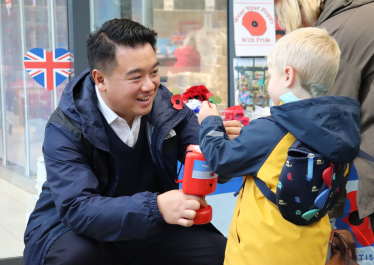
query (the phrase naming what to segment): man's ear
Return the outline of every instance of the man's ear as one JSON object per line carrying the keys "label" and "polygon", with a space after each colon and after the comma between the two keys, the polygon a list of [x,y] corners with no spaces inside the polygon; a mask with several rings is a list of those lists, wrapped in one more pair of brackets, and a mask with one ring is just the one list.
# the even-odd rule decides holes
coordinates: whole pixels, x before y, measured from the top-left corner
{"label": "man's ear", "polygon": [[104,91],[106,90],[105,83],[106,76],[100,71],[96,69],[95,68],[92,72],[92,76],[95,82],[95,83],[100,91]]}
{"label": "man's ear", "polygon": [[285,70],[286,80],[286,84],[285,84],[287,88],[291,88],[292,87],[294,83],[296,78],[296,74],[295,70],[291,67],[290,66],[286,66]]}

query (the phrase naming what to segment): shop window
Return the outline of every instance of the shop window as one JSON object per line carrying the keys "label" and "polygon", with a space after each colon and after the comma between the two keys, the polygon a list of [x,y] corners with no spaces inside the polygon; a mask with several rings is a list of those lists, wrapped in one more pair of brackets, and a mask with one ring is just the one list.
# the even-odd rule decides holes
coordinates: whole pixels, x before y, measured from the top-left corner
{"label": "shop window", "polygon": [[4,149],[0,149],[0,158],[6,157],[6,162],[2,161],[10,170],[29,177],[36,178],[38,170],[38,160],[42,159],[42,148],[45,126],[50,116],[57,105],[67,81],[62,82],[55,90],[50,91],[40,85],[24,69],[24,55],[33,48],[40,48],[49,52],[55,48],[61,48],[68,49],[67,18],[67,0],[37,0],[33,6],[33,1],[17,0],[12,0],[10,11],[6,6],[4,1],[1,2],[1,33],[0,40],[2,45],[1,58],[2,70],[1,77],[3,81],[0,88],[3,92],[4,98],[4,114],[0,117],[5,119],[5,130],[1,130],[1,134],[6,133],[6,136],[1,138],[7,147],[5,154]]}
{"label": "shop window", "polygon": [[155,30],[158,34],[157,49],[157,57],[161,64],[159,68],[162,83],[171,91],[177,89],[182,93],[191,86],[198,85],[204,85],[215,95],[219,96],[222,100],[218,108],[223,109],[227,107],[227,82],[227,1],[221,0],[215,0],[213,6],[207,7],[205,0],[172,0],[172,8],[165,6],[168,1],[160,0],[136,1],[126,0],[109,2],[101,0],[91,0],[91,29],[99,26],[107,20],[118,17],[131,19]]}

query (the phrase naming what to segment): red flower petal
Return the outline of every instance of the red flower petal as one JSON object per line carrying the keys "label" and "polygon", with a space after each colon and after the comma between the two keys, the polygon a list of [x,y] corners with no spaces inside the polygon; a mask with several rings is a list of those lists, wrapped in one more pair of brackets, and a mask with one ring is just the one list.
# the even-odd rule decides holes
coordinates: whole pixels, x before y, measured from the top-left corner
{"label": "red flower petal", "polygon": [[198,86],[194,86],[190,88],[189,87],[188,91],[193,92],[198,92]]}
{"label": "red flower petal", "polygon": [[192,99],[196,98],[201,101],[208,100],[211,95],[212,97],[212,95],[207,88],[203,85],[198,85],[200,86],[193,86],[186,90],[187,91],[183,93],[182,97],[183,101],[188,101],[188,99],[192,98]]}
{"label": "red flower petal", "polygon": [[184,109],[183,108],[183,103],[182,98],[180,94],[176,94],[178,95],[174,95],[171,99],[171,103],[172,102],[174,108],[178,110]]}

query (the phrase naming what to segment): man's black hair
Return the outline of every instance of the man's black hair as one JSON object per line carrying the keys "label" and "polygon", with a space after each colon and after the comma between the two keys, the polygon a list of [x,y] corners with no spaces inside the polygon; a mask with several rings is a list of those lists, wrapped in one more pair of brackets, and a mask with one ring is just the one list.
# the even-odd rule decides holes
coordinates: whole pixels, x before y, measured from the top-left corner
{"label": "man's black hair", "polygon": [[148,43],[151,45],[154,51],[156,50],[156,43],[157,33],[153,30],[149,29],[134,21],[126,19],[114,19],[107,21],[98,29],[90,34],[86,44],[88,62],[91,74],[94,69],[98,69],[104,73],[109,74],[118,65],[115,56],[115,51],[117,46],[122,46],[134,48],[141,47]]}

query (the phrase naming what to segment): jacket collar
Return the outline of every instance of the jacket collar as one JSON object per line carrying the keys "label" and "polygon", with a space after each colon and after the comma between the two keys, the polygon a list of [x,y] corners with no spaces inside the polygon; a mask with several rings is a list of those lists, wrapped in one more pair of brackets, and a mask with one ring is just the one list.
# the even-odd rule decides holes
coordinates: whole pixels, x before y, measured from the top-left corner
{"label": "jacket collar", "polygon": [[[65,115],[82,124],[82,133],[94,146],[105,151],[109,151],[109,140],[106,134],[100,111],[98,107],[98,100],[95,89],[95,85],[89,77],[89,70],[85,70],[81,75],[70,82],[66,87],[63,93],[59,106]],[[171,97],[171,93],[167,88],[162,85],[161,84],[154,100],[152,109],[150,113],[146,115],[147,121],[157,130],[167,121],[171,120],[175,117],[187,113],[187,109],[183,108],[180,112],[174,109],[170,99]]]}

